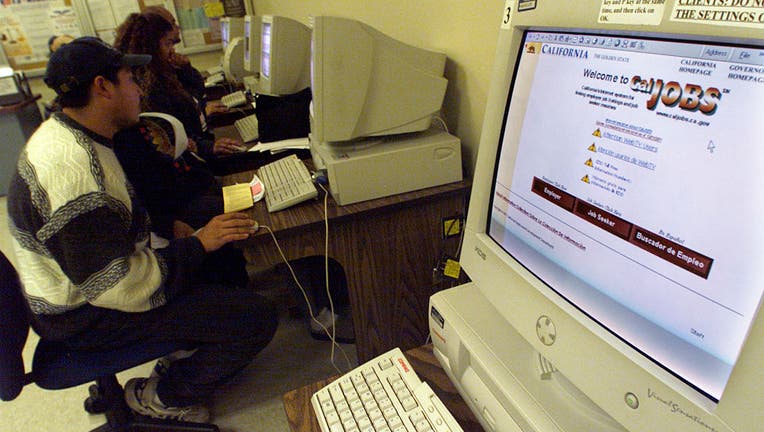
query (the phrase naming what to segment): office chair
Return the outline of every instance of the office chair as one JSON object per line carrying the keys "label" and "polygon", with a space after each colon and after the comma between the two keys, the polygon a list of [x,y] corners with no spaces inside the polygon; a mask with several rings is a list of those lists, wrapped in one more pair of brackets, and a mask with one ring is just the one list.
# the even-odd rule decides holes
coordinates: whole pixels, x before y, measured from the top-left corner
{"label": "office chair", "polygon": [[99,352],[80,352],[67,349],[59,344],[41,339],[35,349],[31,372],[25,373],[22,354],[31,325],[31,316],[17,273],[5,255],[0,252],[0,399],[7,401],[15,399],[26,384],[34,383],[43,389],[54,390],[68,388],[94,381],[89,389],[90,395],[85,402],[85,410],[91,413],[104,413],[108,422],[92,432],[129,431],[149,432],[154,431],[177,431],[220,432],[216,425],[147,418],[131,411],[124,400],[123,389],[116,377],[116,373],[139,365],[180,349],[189,349],[190,347],[172,343],[140,343],[115,350]]}

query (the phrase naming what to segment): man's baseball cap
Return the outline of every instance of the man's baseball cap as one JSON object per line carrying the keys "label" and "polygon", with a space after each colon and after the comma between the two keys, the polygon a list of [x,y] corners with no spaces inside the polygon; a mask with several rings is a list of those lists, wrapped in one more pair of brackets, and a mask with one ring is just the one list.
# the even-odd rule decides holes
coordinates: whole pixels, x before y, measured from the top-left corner
{"label": "man's baseball cap", "polygon": [[151,55],[140,55],[124,54],[104,42],[96,37],[87,36],[78,38],[62,46],[52,54],[49,60],[43,81],[59,95],[65,95],[73,90],[82,88],[90,84],[94,78],[111,68],[119,68],[125,66],[138,66],[147,64],[151,59]]}

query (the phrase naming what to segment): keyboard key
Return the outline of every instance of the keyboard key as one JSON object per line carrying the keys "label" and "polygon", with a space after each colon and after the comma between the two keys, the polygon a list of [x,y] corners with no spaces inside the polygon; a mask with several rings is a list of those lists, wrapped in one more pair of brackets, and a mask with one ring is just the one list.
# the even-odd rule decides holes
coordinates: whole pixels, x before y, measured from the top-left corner
{"label": "keyboard key", "polygon": [[269,212],[274,212],[315,197],[318,195],[310,174],[303,162],[294,155],[290,155],[261,167],[257,173],[265,187],[265,201]]}
{"label": "keyboard key", "polygon": [[[312,404],[317,415],[322,432],[333,432],[338,429],[347,432],[433,432],[436,424],[438,432],[462,432],[461,428],[427,384],[422,382],[409,364],[400,364],[403,370],[411,371],[403,373],[398,367],[389,367],[400,362],[408,362],[398,348],[369,361],[341,377],[316,393],[312,398]],[[382,365],[387,365],[387,369],[382,369]]]}
{"label": "keyboard key", "polygon": [[417,403],[413,397],[409,396],[407,396],[400,400],[402,406],[404,410],[408,411],[417,407]]}
{"label": "keyboard key", "polygon": [[339,415],[335,412],[337,411],[331,411],[329,412],[325,412],[325,417],[327,422],[330,426],[336,423],[338,424],[340,422]]}

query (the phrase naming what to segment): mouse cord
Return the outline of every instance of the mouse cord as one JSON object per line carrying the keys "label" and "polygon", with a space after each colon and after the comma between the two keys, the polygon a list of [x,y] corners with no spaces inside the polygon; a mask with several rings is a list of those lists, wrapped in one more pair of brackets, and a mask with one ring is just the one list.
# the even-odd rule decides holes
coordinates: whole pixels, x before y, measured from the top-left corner
{"label": "mouse cord", "polygon": [[[292,277],[299,289],[306,303],[311,320],[320,326],[330,339],[331,343],[331,362],[336,371],[341,374],[343,373],[336,364],[335,359],[335,346],[339,348],[347,364],[347,370],[352,369],[351,362],[343,348],[336,342],[335,337],[334,309],[331,294],[329,297],[330,306],[332,315],[332,331],[330,332],[321,322],[317,320],[305,290],[296,275],[293,268],[286,257],[270,227],[265,225],[260,225],[260,228],[264,228],[269,232],[280,255],[289,270]],[[327,294],[329,294],[328,289],[328,257],[325,260],[327,288]],[[325,217],[325,226],[328,227],[328,216]],[[326,251],[328,251],[328,233],[326,237],[327,242]],[[326,196],[325,198],[325,215],[326,215]]]}
{"label": "mouse cord", "polygon": [[328,199],[329,193],[323,185],[318,182],[318,186],[323,190],[324,194],[323,204],[324,208],[324,223],[325,235],[324,254],[325,276],[325,286],[327,297],[329,302],[331,319],[332,321],[330,338],[332,342],[331,355],[331,360],[336,370],[335,359],[335,354],[334,349],[335,345],[341,349],[346,361],[348,365],[348,370],[351,370],[350,362],[345,352],[336,342],[336,316],[333,298],[330,290],[329,277],[329,266],[328,262],[329,248],[329,236],[328,213]]}

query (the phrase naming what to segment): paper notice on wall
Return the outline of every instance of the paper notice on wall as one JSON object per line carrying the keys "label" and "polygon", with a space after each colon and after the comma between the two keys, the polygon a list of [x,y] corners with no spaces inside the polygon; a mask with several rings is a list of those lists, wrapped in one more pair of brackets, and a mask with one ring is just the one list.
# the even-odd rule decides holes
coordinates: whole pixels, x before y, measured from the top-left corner
{"label": "paper notice on wall", "polygon": [[697,2],[683,2],[679,1],[675,4],[671,14],[671,21],[688,22],[704,24],[756,28],[764,28],[764,7],[761,1],[747,0],[718,0],[713,2],[703,2],[706,4],[693,4]]}
{"label": "paper notice on wall", "polygon": [[599,17],[599,22],[605,24],[626,24],[649,25],[657,25],[661,22],[665,8],[665,0],[602,0]]}
{"label": "paper notice on wall", "polygon": [[110,0],[111,5],[113,12],[114,18],[117,25],[121,24],[132,13],[140,13],[139,3],[134,0]]}
{"label": "paper notice on wall", "polygon": [[210,3],[205,3],[203,9],[206,16],[210,18],[220,17],[225,14],[224,6],[222,2],[208,2]]}
{"label": "paper notice on wall", "polygon": [[88,0],[88,6],[94,26],[96,30],[112,29],[116,27],[116,22],[112,10],[110,2],[107,0]]}
{"label": "paper notice on wall", "polygon": [[198,46],[202,46],[206,44],[205,33],[203,30],[195,30],[182,30],[182,37],[185,47]]}
{"label": "paper notice on wall", "polygon": [[53,6],[48,11],[48,18],[52,24],[54,32],[53,34],[67,34],[76,37],[81,36],[81,32],[79,20],[74,10],[68,6]]}
{"label": "paper notice on wall", "polygon": [[96,32],[98,37],[108,44],[113,45],[115,41],[116,38],[115,29],[106,29],[104,30],[99,30]]}
{"label": "paper notice on wall", "polygon": [[74,11],[62,1],[37,1],[33,2],[20,2],[3,5],[0,9],[0,41],[11,66],[15,69],[33,69],[45,67],[48,57],[48,39],[55,34],[69,34],[76,37],[81,34],[78,20]]}

